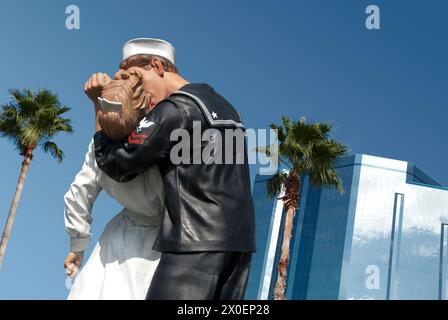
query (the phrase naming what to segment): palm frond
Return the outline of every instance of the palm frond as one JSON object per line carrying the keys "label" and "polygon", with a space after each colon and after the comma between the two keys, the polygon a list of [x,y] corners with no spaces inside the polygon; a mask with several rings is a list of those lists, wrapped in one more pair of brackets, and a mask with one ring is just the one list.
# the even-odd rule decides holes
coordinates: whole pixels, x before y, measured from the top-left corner
{"label": "palm frond", "polygon": [[286,116],[282,116],[282,119],[283,127],[285,131],[286,139],[288,139],[293,128],[293,122],[290,118]]}
{"label": "palm frond", "polygon": [[63,107],[59,107],[57,111],[57,115],[60,115],[65,113],[71,110],[71,108],[66,106],[61,106]]}
{"label": "palm frond", "polygon": [[344,190],[337,170],[333,168],[328,167],[326,168],[320,168],[320,170],[312,171],[310,173],[310,181],[313,186],[334,186],[341,194],[344,193]]}
{"label": "palm frond", "polygon": [[49,135],[53,136],[56,133],[64,132],[67,133],[72,133],[74,130],[72,126],[68,123],[55,123],[47,129]]}
{"label": "palm frond", "polygon": [[335,186],[342,194],[343,189],[335,167],[340,157],[346,155],[348,150],[347,146],[333,139],[320,141],[314,145],[312,156],[310,160],[311,166],[309,170],[311,183],[315,185],[330,185]]}
{"label": "palm frond", "polygon": [[62,162],[64,158],[64,154],[62,150],[57,146],[57,144],[51,141],[46,141],[42,146],[42,148],[45,153],[50,152],[50,153],[54,159],[55,158],[58,162],[58,163],[62,163]]}
{"label": "palm frond", "polygon": [[60,103],[57,95],[52,93],[49,89],[41,88],[35,95],[35,99],[38,104],[43,108],[57,109],[60,105]]}
{"label": "palm frond", "polygon": [[277,197],[280,193],[286,181],[288,176],[287,172],[281,171],[279,171],[270,178],[267,183],[267,192],[269,197],[273,198]]}
{"label": "palm frond", "polygon": [[10,89],[8,92],[16,102],[19,102],[28,99],[32,99],[33,97],[33,92],[29,89],[22,89],[24,90],[16,89]]}
{"label": "palm frond", "polygon": [[281,142],[284,142],[286,138],[286,136],[284,132],[283,127],[280,126],[275,124],[271,124],[270,127],[276,132],[278,140]]}
{"label": "palm frond", "polygon": [[38,144],[40,139],[42,138],[44,134],[40,128],[36,128],[38,127],[31,125],[29,125],[21,129],[19,137],[22,145],[25,146],[33,148]]}
{"label": "palm frond", "polygon": [[2,110],[0,114],[0,137],[6,138],[16,146],[16,148],[20,149],[20,142],[19,138],[21,129],[20,124],[20,119],[18,115],[17,111],[13,105],[10,104],[2,106]]}

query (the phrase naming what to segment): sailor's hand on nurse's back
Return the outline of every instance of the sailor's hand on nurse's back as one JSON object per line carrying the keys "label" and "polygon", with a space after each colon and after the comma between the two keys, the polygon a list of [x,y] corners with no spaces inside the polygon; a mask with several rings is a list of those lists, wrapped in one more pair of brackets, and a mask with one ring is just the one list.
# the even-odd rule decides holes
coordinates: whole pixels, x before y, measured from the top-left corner
{"label": "sailor's hand on nurse's back", "polygon": [[82,263],[84,257],[84,253],[83,251],[79,252],[75,252],[71,251],[67,256],[64,262],[64,267],[66,271],[66,274],[71,277],[74,277],[79,270],[80,267]]}
{"label": "sailor's hand on nurse's back", "polygon": [[84,91],[89,98],[96,104],[97,104],[97,99],[100,95],[101,97],[101,92],[106,85],[111,81],[111,79],[107,74],[103,73],[95,73],[87,80],[84,86]]}

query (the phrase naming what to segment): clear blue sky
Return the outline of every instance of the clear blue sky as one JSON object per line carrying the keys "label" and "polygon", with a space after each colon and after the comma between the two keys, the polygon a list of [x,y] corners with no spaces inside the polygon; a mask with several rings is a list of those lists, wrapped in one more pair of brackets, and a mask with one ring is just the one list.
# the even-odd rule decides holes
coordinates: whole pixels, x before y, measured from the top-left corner
{"label": "clear blue sky", "polygon": [[[206,82],[212,85],[238,108],[249,128],[265,128],[270,122],[279,122],[282,114],[297,118],[303,116],[312,121],[332,121],[337,128],[335,137],[349,144],[353,153],[362,153],[414,162],[443,185],[448,185],[446,140],[448,52],[446,15],[448,11],[448,2],[442,0],[409,1],[351,0],[239,1],[235,0],[143,1],[38,1],[8,0],[0,3],[0,103],[9,102],[7,89],[48,87],[58,94],[62,103],[71,107],[70,116],[76,131],[71,135],[61,135],[56,140],[65,152],[67,158],[60,167],[50,156],[37,152],[31,166],[0,276],[0,299],[65,299],[67,292],[62,264],[68,250],[68,241],[63,224],[63,196],[82,162],[93,131],[93,111],[81,88],[91,73],[99,71],[112,74],[121,60],[121,44],[132,38],[145,36],[164,38],[173,43],[177,50],[177,63],[183,75],[192,82]],[[19,173],[21,160],[11,145],[5,140],[0,140],[0,227],[3,228]],[[107,221],[119,211],[119,206],[103,195],[95,205],[93,233],[95,242]],[[77,4],[81,11],[81,30],[68,31],[65,27],[65,7],[70,4]],[[381,8],[381,30],[370,31],[365,28],[365,8],[371,3]]]}

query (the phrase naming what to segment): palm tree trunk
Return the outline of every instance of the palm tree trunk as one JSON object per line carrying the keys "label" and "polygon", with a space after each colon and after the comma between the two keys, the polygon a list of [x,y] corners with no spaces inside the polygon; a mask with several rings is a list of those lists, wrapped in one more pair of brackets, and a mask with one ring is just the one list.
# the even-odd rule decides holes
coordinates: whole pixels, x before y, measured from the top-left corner
{"label": "palm tree trunk", "polygon": [[293,172],[289,177],[285,187],[285,197],[283,198],[286,214],[280,258],[278,266],[278,275],[276,285],[274,291],[274,300],[285,300],[286,298],[285,294],[287,275],[287,271],[289,263],[290,253],[290,244],[292,235],[293,221],[296,209],[300,200],[300,187],[301,183],[299,175]]}
{"label": "palm tree trunk", "polygon": [[278,275],[276,285],[274,292],[274,300],[286,300],[285,293],[286,283],[287,269],[289,264],[290,250],[290,242],[292,235],[292,230],[295,207],[290,206],[287,210],[282,243],[280,260],[278,266]]}
{"label": "palm tree trunk", "polygon": [[5,253],[9,240],[16,212],[20,199],[24,185],[26,177],[28,172],[32,157],[32,152],[26,154],[22,163],[21,173],[20,174],[15,193],[10,209],[7,221],[5,226],[0,244],[0,268],[2,265]]}

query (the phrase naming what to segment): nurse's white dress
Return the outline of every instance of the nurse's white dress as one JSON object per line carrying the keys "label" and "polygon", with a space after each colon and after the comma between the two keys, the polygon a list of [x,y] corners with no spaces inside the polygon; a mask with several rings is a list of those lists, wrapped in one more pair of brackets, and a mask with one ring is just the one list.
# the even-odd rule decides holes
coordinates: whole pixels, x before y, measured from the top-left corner
{"label": "nurse's white dress", "polygon": [[152,167],[131,181],[124,183],[118,183],[110,178],[98,168],[94,154],[94,147],[92,140],[81,170],[76,176],[64,198],[65,204],[65,227],[70,236],[70,251],[83,251],[87,248],[91,237],[92,207],[98,195],[103,189],[125,208],[109,222],[103,232],[91,255],[82,267],[75,279],[71,290],[68,299],[144,299],[160,257],[161,253],[151,250],[158,232],[164,207],[164,192],[162,179],[157,166]]}

